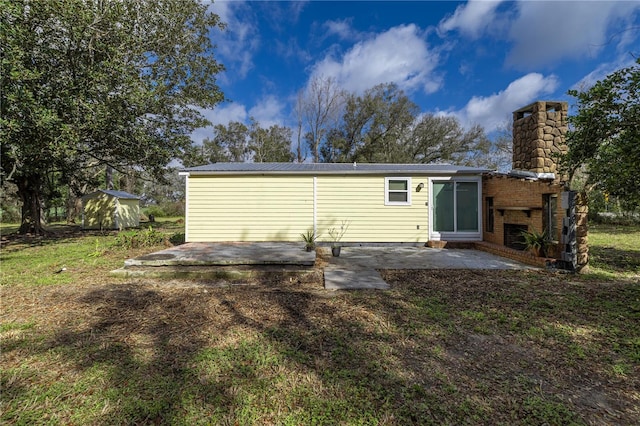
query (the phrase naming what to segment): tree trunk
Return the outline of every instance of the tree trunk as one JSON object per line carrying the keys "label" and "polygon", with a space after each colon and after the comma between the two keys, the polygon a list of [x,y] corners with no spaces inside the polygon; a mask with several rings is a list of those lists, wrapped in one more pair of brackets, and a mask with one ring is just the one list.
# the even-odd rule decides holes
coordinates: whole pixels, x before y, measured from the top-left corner
{"label": "tree trunk", "polygon": [[105,177],[106,186],[105,184],[107,190],[112,190],[114,189],[113,182],[113,168],[107,164],[106,168]]}
{"label": "tree trunk", "polygon": [[81,198],[75,196],[70,194],[66,201],[66,220],[67,224],[76,224],[76,218],[80,215],[82,208],[82,203]]}
{"label": "tree trunk", "polygon": [[22,206],[21,225],[18,232],[20,234],[25,234],[29,233],[41,235],[46,233],[44,226],[40,186],[40,177],[24,177],[18,180],[17,184],[19,197],[22,201]]}

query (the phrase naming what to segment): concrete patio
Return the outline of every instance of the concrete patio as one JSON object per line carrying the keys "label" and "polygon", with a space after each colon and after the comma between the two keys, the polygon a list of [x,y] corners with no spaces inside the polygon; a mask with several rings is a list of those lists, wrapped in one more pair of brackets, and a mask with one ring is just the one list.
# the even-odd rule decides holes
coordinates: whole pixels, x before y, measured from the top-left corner
{"label": "concrete patio", "polygon": [[[532,269],[532,267],[518,262],[481,251],[469,249],[441,249],[411,246],[387,245],[389,246],[357,246],[343,247],[340,257],[325,257],[329,265],[324,266],[324,280],[325,288],[331,290],[360,289],[389,289],[388,285],[381,277],[378,270],[383,269],[482,269],[487,270],[510,269]],[[178,276],[186,276],[184,268],[190,268],[190,275],[198,267],[212,267],[207,269],[212,276],[219,276],[220,272],[211,272],[210,268],[220,268],[239,267],[231,272],[239,277],[243,273],[250,273],[252,267],[270,267],[302,272],[312,270],[316,260],[316,251],[306,252],[300,243],[187,243],[157,252],[126,260],[124,268],[114,271],[116,275],[129,276],[146,275],[160,277],[164,274]],[[328,252],[330,248],[321,248]]]}

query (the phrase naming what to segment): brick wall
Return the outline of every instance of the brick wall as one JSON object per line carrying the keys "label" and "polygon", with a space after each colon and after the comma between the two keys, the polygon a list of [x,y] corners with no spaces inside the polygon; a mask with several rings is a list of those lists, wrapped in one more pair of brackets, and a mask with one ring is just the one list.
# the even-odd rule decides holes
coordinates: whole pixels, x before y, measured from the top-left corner
{"label": "brick wall", "polygon": [[502,245],[494,244],[484,241],[480,242],[474,242],[474,248],[483,251],[530,265],[541,268],[546,268],[555,266],[555,259],[541,257],[537,257],[530,253],[519,250],[511,249]]}
{"label": "brick wall", "polygon": [[[512,224],[525,225],[529,231],[534,230],[538,232],[543,232],[543,218],[544,194],[555,194],[559,197],[564,188],[563,186],[550,181],[522,179],[499,174],[488,174],[483,177],[483,241],[494,244],[504,245],[504,224]],[[493,211],[494,223],[493,232],[487,231],[487,197],[493,197]],[[557,209],[555,213],[556,223],[556,236],[560,237],[562,230],[562,219],[566,213],[561,207],[558,197]],[[555,253],[556,258],[559,253]]]}

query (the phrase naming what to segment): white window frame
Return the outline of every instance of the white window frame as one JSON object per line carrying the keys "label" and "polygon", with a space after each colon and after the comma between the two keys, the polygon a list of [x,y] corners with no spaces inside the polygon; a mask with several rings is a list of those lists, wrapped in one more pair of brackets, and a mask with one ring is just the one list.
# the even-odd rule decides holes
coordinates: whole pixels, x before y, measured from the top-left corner
{"label": "white window frame", "polygon": [[[470,176],[466,177],[458,176],[452,176],[446,177],[433,177],[429,178],[429,218],[430,240],[467,241],[482,241],[483,224],[482,197],[482,178],[479,176]],[[442,181],[457,182],[477,182],[478,212],[478,231],[434,231],[435,203],[433,197],[433,183]],[[454,195],[454,210],[456,207],[456,198]]]}
{"label": "white window frame", "polygon": [[[411,196],[412,190],[411,181],[411,177],[403,177],[399,176],[395,177],[385,177],[385,206],[411,206]],[[407,191],[406,189],[407,197],[407,201],[389,201],[389,181],[394,181],[396,180],[405,180],[407,183]],[[403,192],[401,191],[391,191],[394,192]]]}

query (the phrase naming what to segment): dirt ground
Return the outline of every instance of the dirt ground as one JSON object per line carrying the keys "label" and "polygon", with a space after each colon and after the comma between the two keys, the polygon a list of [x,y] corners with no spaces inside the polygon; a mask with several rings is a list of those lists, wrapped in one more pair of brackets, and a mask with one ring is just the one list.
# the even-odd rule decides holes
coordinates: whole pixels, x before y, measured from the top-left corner
{"label": "dirt ground", "polygon": [[[543,406],[552,411],[561,406],[577,414],[585,424],[638,424],[640,420],[640,364],[628,354],[639,349],[640,291],[637,284],[588,282],[572,275],[514,271],[382,271],[383,278],[392,286],[390,291],[327,292],[323,289],[321,271],[301,279],[286,278],[275,272],[240,286],[224,282],[199,282],[138,280],[114,281],[98,278],[89,283],[31,288],[17,286],[1,288],[2,320],[17,323],[35,322],[35,329],[44,335],[47,347],[80,348],[77,354],[70,356],[77,365],[88,365],[105,356],[103,351],[86,349],[83,342],[98,339],[91,347],[108,347],[118,344],[156,359],[162,374],[179,374],[187,359],[200,349],[248,332],[269,333],[313,357],[319,368],[331,368],[331,343],[326,330],[334,330],[353,343],[357,354],[359,341],[371,340],[372,329],[392,341],[394,360],[400,360],[397,373],[446,401],[448,392],[474,402],[495,417],[478,422],[505,423],[540,419],[534,411],[542,409],[536,398],[558,405]],[[10,333],[4,343],[3,368],[16,367],[29,355],[29,348],[7,347],[13,337]],[[618,363],[625,368],[615,375],[610,369]],[[368,356],[362,345],[362,363]]]}

